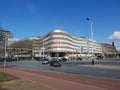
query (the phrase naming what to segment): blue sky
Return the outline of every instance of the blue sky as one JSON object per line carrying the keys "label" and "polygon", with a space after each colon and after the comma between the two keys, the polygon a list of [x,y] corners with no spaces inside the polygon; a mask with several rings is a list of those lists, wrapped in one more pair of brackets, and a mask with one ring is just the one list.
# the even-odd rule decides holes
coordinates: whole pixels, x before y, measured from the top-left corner
{"label": "blue sky", "polygon": [[[43,36],[47,34],[49,32],[55,29],[58,29],[63,30],[69,33],[74,36],[84,36],[88,38],[90,38],[90,23],[92,22],[96,22],[93,26],[94,38],[97,42],[102,43],[106,42],[107,43],[111,43],[111,42],[108,38],[113,36],[116,31],[120,33],[120,0],[0,0],[0,27],[6,30],[8,30],[12,32],[16,38],[26,38],[32,36]],[[90,19],[90,21],[85,20],[88,16]],[[120,37],[119,34],[118,39]]]}

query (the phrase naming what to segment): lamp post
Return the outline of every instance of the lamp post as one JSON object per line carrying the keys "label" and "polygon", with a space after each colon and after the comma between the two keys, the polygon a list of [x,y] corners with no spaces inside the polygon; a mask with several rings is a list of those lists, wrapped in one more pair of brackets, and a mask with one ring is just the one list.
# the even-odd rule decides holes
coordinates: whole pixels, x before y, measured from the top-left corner
{"label": "lamp post", "polygon": [[[94,22],[91,22],[91,40],[93,40],[93,34],[94,36],[93,30],[93,26]],[[93,51],[93,41],[92,44],[92,56],[94,54]]]}
{"label": "lamp post", "polygon": [[[91,41],[92,47],[91,45],[92,51],[92,56],[91,57],[92,61],[92,65],[94,65],[94,58],[93,45],[93,37],[94,35],[93,30],[93,26],[94,22],[89,22],[91,23],[90,27],[91,25]],[[87,17],[86,20],[90,21],[89,17],[88,19]]]}
{"label": "lamp post", "polygon": [[42,47],[43,53],[43,60],[45,56],[45,54],[44,56],[45,52],[44,49],[45,51],[44,43],[44,39],[43,41],[43,49]]}
{"label": "lamp post", "polygon": [[6,33],[4,35],[4,52],[5,58],[4,63],[4,67],[6,67],[6,62],[7,52],[6,48],[7,50],[7,41],[8,39]]}
{"label": "lamp post", "polygon": [[[91,25],[91,34],[92,46],[91,45],[92,51],[92,56],[94,54],[93,51],[93,37],[94,35],[93,30],[93,26],[94,22],[89,22],[91,23],[90,27]],[[88,21],[90,21],[90,19],[88,18],[85,19]]]}

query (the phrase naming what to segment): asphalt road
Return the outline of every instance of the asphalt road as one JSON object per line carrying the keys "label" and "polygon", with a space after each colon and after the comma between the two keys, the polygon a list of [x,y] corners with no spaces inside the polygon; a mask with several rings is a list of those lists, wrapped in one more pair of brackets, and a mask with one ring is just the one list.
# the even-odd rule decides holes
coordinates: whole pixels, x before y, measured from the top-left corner
{"label": "asphalt road", "polygon": [[[68,74],[83,75],[97,77],[104,78],[115,79],[119,79],[120,81],[120,61],[106,61],[108,60],[104,61],[96,61],[94,66],[91,65],[91,61],[73,61],[63,62],[62,67],[51,67],[48,63],[47,65],[43,65],[42,66],[41,61],[29,61],[25,60],[27,61],[19,61],[7,62],[7,67],[14,68],[18,68],[27,69],[39,71],[39,70],[42,71],[52,72],[59,73],[66,73]],[[114,69],[111,67],[116,66],[119,68],[115,69]],[[0,62],[0,66],[3,66],[3,62]],[[105,66],[107,66],[111,68],[106,68]],[[95,67],[97,66],[99,65],[99,67]]]}

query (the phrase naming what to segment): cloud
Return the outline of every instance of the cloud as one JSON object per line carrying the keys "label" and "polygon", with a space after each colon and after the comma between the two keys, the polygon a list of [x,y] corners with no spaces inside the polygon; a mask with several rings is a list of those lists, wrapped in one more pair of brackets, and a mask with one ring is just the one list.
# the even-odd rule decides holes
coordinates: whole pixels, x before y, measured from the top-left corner
{"label": "cloud", "polygon": [[120,54],[120,47],[116,47],[118,53]]}
{"label": "cloud", "polygon": [[108,37],[109,40],[114,41],[120,41],[120,31],[115,31],[113,34]]}
{"label": "cloud", "polygon": [[108,37],[108,39],[112,41],[113,42],[115,42],[115,44],[117,51],[119,51],[120,53],[120,31],[115,31],[113,34]]}
{"label": "cloud", "polygon": [[28,3],[27,6],[27,10],[33,15],[35,15],[37,13],[35,5],[31,4],[33,3]]}

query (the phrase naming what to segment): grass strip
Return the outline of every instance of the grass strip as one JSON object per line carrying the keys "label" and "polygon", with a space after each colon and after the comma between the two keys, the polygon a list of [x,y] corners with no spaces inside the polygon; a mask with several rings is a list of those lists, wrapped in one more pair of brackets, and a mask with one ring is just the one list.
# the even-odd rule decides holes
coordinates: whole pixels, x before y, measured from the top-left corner
{"label": "grass strip", "polygon": [[17,77],[9,74],[3,73],[5,72],[0,72],[0,82],[13,80],[16,79],[20,79]]}

